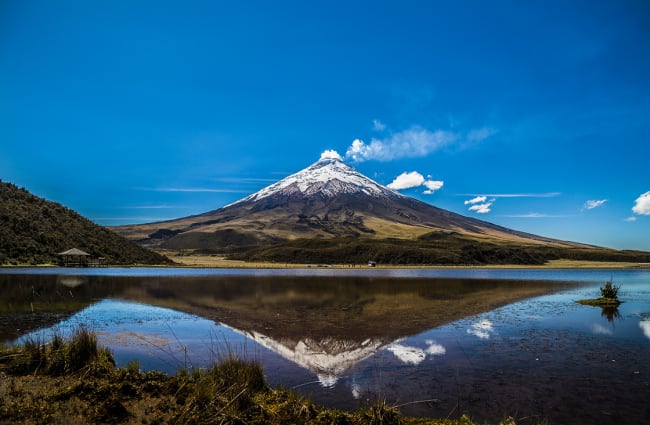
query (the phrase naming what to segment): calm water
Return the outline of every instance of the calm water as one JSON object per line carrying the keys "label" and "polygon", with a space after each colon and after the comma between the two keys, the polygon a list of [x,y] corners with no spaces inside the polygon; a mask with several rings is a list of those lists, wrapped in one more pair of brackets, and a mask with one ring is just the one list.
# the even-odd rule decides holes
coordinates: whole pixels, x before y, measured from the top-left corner
{"label": "calm water", "polygon": [[[474,419],[495,422],[510,414],[521,423],[536,423],[545,418],[552,423],[650,423],[650,270],[356,270],[326,269],[290,270],[136,269],[0,269],[0,342],[17,343],[27,338],[49,339],[54,331],[65,334],[81,323],[97,331],[101,343],[111,348],[119,365],[138,359],[143,369],[157,369],[172,373],[181,367],[203,367],[231,352],[262,362],[269,384],[293,388],[312,397],[316,402],[351,410],[378,398],[386,399],[407,415],[453,417],[469,411]],[[574,300],[597,297],[599,287],[611,277],[622,285],[621,298],[624,302],[615,312],[581,305]]]}

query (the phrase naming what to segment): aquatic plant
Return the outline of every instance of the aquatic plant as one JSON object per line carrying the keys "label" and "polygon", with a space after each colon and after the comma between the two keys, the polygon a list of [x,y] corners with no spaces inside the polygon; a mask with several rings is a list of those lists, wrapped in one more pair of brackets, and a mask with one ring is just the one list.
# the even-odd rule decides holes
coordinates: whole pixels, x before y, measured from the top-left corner
{"label": "aquatic plant", "polygon": [[612,282],[612,278],[606,282],[604,286],[600,288],[601,297],[607,299],[614,300],[618,300],[618,293],[620,289],[620,285],[617,285]]}

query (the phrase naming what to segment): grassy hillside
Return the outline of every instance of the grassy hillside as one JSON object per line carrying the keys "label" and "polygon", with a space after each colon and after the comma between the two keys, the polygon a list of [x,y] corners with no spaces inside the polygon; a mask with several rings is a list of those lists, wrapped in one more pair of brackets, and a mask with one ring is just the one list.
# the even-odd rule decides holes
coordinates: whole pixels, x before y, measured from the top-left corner
{"label": "grassy hillside", "polygon": [[58,261],[57,253],[76,247],[96,257],[105,257],[109,264],[160,264],[170,262],[165,257],[141,247],[105,228],[94,223],[62,205],[34,196],[27,191],[12,184],[0,181],[0,264],[30,264],[53,263]]}
{"label": "grassy hillside", "polygon": [[619,251],[605,248],[589,247],[567,247],[499,241],[494,239],[481,239],[452,232],[432,232],[412,240],[392,238],[388,239],[343,238],[325,239],[302,239],[275,245],[250,249],[245,252],[230,254],[230,259],[250,261],[267,261],[293,263],[363,264],[370,260],[385,264],[419,265],[424,264],[458,265],[506,264],[541,265],[550,260],[564,259],[594,261],[625,262],[650,262],[650,253],[635,251]]}

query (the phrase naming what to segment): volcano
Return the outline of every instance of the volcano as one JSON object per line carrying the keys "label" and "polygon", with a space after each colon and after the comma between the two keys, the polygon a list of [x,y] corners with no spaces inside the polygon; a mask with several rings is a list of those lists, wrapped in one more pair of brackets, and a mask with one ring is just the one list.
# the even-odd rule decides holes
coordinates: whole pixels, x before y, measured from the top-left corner
{"label": "volcano", "polygon": [[562,247],[576,247],[585,245],[548,238],[514,230],[451,212],[403,195],[377,183],[343,162],[340,158],[324,156],[310,166],[236,202],[203,214],[162,222],[116,227],[112,230],[145,246],[169,249],[210,250],[214,252],[240,252],[255,248],[285,245],[294,241],[322,241],[343,240],[386,241],[391,240],[408,241],[428,239],[439,239],[443,236],[475,242],[508,243]]}

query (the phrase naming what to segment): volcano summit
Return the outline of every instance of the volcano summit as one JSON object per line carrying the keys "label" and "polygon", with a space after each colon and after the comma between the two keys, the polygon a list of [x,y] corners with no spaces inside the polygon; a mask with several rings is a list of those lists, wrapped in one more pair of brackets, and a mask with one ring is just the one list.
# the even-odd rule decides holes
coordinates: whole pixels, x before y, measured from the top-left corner
{"label": "volcano summit", "polygon": [[242,259],[296,262],[364,262],[373,257],[391,263],[463,264],[484,263],[539,263],[559,256],[555,250],[582,250],[596,248],[576,243],[557,240],[513,230],[484,221],[460,215],[400,194],[363,175],[334,155],[323,155],[320,160],[306,168],[227,206],[198,215],[162,222],[116,227],[116,232],[149,247],[176,250],[180,249],[233,254]]}

